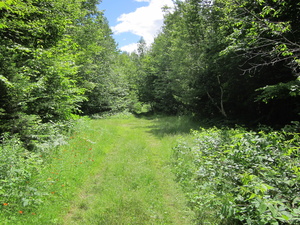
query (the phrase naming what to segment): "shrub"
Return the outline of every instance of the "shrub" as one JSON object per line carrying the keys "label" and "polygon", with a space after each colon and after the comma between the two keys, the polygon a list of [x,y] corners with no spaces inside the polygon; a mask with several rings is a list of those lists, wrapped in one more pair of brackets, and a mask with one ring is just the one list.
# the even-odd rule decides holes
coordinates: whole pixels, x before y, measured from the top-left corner
{"label": "shrub", "polygon": [[174,170],[188,197],[190,206],[198,216],[198,224],[300,224],[300,185],[299,134],[290,128],[281,131],[259,132],[248,132],[241,128],[233,129],[219,129],[215,128],[193,131],[193,141],[181,140],[174,150]]}
{"label": "shrub", "polygon": [[33,177],[38,174],[40,170],[43,163],[43,158],[36,153],[28,151],[22,147],[22,143],[17,137],[13,137],[6,135],[3,136],[2,144],[0,147],[0,192],[1,214],[15,214],[19,211],[24,211],[24,208],[33,207],[38,206],[41,202],[40,196],[42,195],[36,187],[36,185],[31,183]]}
{"label": "shrub", "polygon": [[71,122],[57,123],[38,123],[36,119],[31,122],[27,129],[22,129],[22,133],[13,135],[8,133],[3,134],[0,141],[0,221],[10,224],[15,223],[18,219],[17,215],[26,211],[27,213],[33,211],[42,204],[47,194],[44,190],[46,184],[36,179],[37,175],[41,173],[45,166],[49,164],[56,153],[56,147],[66,143],[66,137],[64,134],[71,128]]}

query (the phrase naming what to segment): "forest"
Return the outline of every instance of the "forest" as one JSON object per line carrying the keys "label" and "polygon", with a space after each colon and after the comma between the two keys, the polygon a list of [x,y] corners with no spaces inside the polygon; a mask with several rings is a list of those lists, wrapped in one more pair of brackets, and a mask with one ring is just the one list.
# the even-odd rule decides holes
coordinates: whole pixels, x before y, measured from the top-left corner
{"label": "forest", "polygon": [[[219,218],[214,224],[297,224],[300,220],[300,199],[296,197],[300,192],[299,146],[300,88],[300,1],[293,0],[174,0],[174,8],[163,8],[165,14],[163,28],[150,46],[141,38],[138,44],[138,50],[133,53],[121,52],[112,36],[112,32],[104,15],[97,7],[99,0],[4,0],[0,2],[0,208],[0,215],[12,219],[9,215],[20,205],[24,208],[34,203],[24,197],[30,192],[22,192],[17,189],[35,177],[51,160],[58,147],[67,143],[79,120],[84,117],[99,118],[124,112],[137,116],[167,116],[184,117],[197,122],[204,121],[208,128],[192,132],[194,141],[180,142],[174,149],[174,168],[177,178],[190,197],[190,203],[196,214],[203,221],[212,217]],[[220,189],[214,191],[214,200],[221,194],[223,199],[214,203],[207,190],[219,185]],[[196,193],[201,193],[209,198],[191,197]],[[220,211],[214,214],[209,209],[219,207]],[[197,171],[206,171],[204,175],[191,174]],[[224,191],[238,186],[242,188],[229,192]],[[10,210],[7,206],[8,202],[15,202]],[[212,165],[220,163],[219,170]],[[206,181],[206,186],[196,184]],[[218,183],[209,183],[212,178]],[[233,171],[241,174],[232,176]],[[201,205],[197,200],[208,203]],[[223,184],[224,178],[229,183]]]}

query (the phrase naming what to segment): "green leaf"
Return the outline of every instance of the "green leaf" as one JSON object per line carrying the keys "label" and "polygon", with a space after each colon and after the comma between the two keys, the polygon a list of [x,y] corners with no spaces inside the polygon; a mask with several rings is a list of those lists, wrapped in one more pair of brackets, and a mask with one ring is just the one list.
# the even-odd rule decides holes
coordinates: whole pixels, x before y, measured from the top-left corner
{"label": "green leaf", "polygon": [[0,2],[0,9],[6,7],[6,6],[5,2]]}
{"label": "green leaf", "polygon": [[286,215],[284,215],[283,213],[282,218],[287,221],[291,219],[289,218],[293,218]]}
{"label": "green leaf", "polygon": [[258,211],[262,214],[265,212],[268,207],[264,202],[260,202],[262,203],[259,205]]}
{"label": "green leaf", "polygon": [[9,87],[13,87],[13,85],[7,78],[2,75],[0,75],[0,81],[2,81],[5,85]]}
{"label": "green leaf", "polygon": [[256,197],[257,195],[254,193],[252,193],[250,197],[247,199],[250,200]]}
{"label": "green leaf", "polygon": [[277,217],[278,215],[278,211],[272,204],[268,204],[268,207],[271,212],[273,217]]}

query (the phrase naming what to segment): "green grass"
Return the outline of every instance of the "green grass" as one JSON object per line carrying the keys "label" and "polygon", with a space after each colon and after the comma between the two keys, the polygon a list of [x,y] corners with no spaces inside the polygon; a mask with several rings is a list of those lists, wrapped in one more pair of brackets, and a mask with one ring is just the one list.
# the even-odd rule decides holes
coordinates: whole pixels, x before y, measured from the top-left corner
{"label": "green grass", "polygon": [[61,147],[52,161],[37,178],[34,182],[39,183],[45,194],[44,203],[35,210],[33,209],[28,210],[24,209],[22,214],[18,213],[9,221],[3,224],[44,224],[193,224],[193,214],[186,206],[186,200],[178,185],[175,181],[171,169],[171,163],[172,147],[176,145],[176,141],[179,137],[188,135],[190,128],[194,128],[194,123],[183,117],[138,118],[129,115],[121,117],[112,117],[104,119],[82,121],[76,126],[77,131],[70,137],[69,144]]}

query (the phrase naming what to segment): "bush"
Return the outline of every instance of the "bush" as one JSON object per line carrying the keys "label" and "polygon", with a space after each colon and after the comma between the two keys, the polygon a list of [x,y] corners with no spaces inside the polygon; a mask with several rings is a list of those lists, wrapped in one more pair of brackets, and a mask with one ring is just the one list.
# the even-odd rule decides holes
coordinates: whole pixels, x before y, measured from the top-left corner
{"label": "bush", "polygon": [[4,135],[0,149],[0,192],[1,214],[8,214],[13,215],[19,212],[24,211],[24,208],[33,207],[37,207],[41,202],[40,196],[42,195],[36,187],[36,185],[31,183],[33,177],[38,174],[41,169],[41,165],[43,164],[43,158],[36,153],[28,151],[22,147],[22,143],[18,138]]}
{"label": "bush", "polygon": [[290,127],[281,131],[259,132],[248,132],[241,128],[233,129],[219,129],[215,128],[193,131],[193,141],[181,140],[174,150],[174,170],[188,197],[190,206],[198,216],[198,224],[300,224],[300,186],[299,133]]}
{"label": "bush", "polygon": [[34,120],[33,119],[27,129],[23,129],[22,133],[13,135],[6,133],[2,135],[0,142],[0,220],[5,224],[16,224],[19,214],[25,212],[34,212],[43,202],[47,193],[44,191],[46,183],[38,180],[36,178],[51,161],[56,152],[57,146],[61,145],[66,143],[66,132],[71,126],[71,122],[57,123],[39,123]]}

